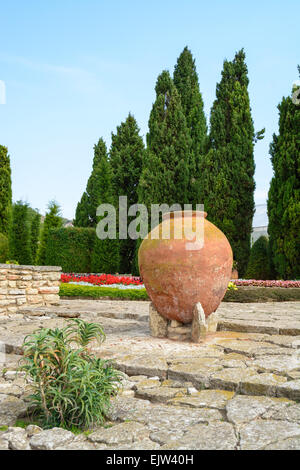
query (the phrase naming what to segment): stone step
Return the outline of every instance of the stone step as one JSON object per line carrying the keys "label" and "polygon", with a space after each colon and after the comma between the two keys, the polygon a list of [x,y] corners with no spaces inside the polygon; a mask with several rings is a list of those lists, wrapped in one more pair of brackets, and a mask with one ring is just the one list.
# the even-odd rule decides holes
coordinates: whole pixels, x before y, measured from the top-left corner
{"label": "stone step", "polygon": [[220,319],[218,323],[218,331],[231,331],[240,332],[255,333],[283,335],[297,336],[300,335],[300,322],[293,322],[287,323],[281,326],[279,323],[266,322],[266,323],[259,321],[255,321],[255,319],[251,322],[248,320],[243,321],[229,320]]}
{"label": "stone step", "polygon": [[[220,389],[245,395],[255,395],[273,397],[280,397],[300,401],[300,381],[298,377],[294,380],[284,376],[269,372],[259,373],[255,368],[224,368],[219,371],[217,366],[211,365],[210,370],[205,371],[198,368],[194,368],[188,364],[179,364],[165,368],[161,365],[152,363],[146,364],[138,361],[134,364],[125,365],[124,361],[116,359],[114,362],[115,367],[130,376],[143,375],[150,377],[157,376],[164,380],[174,380],[178,382],[190,382],[198,389],[207,389],[209,390]],[[152,392],[148,392],[150,397]],[[176,392],[180,393],[180,389]],[[140,392],[138,391],[138,397]]]}

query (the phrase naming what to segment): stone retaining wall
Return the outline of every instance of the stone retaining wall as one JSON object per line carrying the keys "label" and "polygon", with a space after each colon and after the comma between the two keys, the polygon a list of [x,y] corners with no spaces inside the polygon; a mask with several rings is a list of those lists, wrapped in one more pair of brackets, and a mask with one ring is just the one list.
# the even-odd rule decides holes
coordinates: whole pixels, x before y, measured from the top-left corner
{"label": "stone retaining wall", "polygon": [[16,313],[21,313],[22,308],[28,306],[43,306],[58,303],[59,299],[59,288],[61,273],[61,267],[53,266],[38,266],[14,265],[0,264],[0,315]]}

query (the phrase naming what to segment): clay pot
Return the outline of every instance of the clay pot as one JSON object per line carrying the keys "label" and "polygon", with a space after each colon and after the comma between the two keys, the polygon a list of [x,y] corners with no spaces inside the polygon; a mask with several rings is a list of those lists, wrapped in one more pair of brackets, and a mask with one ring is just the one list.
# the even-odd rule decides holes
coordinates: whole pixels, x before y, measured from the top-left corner
{"label": "clay pot", "polygon": [[[140,273],[149,296],[158,312],[167,319],[174,320],[184,323],[191,323],[193,316],[193,308],[197,302],[200,302],[207,317],[216,310],[225,294],[231,276],[233,259],[231,247],[225,235],[214,225],[205,219],[207,213],[198,211],[178,211],[164,214],[162,223],[150,232],[141,244],[138,255]],[[165,235],[166,224],[170,224],[170,239],[164,239]],[[199,230],[199,224],[203,223],[203,231]],[[201,241],[201,234],[204,234],[204,245]]]}

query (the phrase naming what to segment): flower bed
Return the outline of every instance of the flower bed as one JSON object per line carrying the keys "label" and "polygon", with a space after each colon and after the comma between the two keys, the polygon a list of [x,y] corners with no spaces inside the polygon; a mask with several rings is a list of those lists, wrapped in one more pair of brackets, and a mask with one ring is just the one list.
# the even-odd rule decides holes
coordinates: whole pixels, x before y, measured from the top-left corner
{"label": "flower bed", "polygon": [[257,280],[252,279],[250,280],[239,279],[231,281],[237,286],[240,286],[247,287],[245,286],[264,287],[270,287],[291,288],[300,288],[300,281],[294,280]]}
{"label": "flower bed", "polygon": [[[61,275],[61,281],[64,283],[68,283],[82,285],[88,285],[101,286],[120,287],[124,286],[131,288],[143,288],[144,285],[140,277],[139,277],[105,274],[84,274],[86,275],[79,274],[65,273]],[[237,279],[230,282],[239,287],[265,287],[296,288],[300,288],[300,281],[292,280],[282,281],[284,280],[258,280],[250,279],[252,280]]]}
{"label": "flower bed", "polygon": [[127,286],[143,286],[143,283],[139,277],[125,276],[106,274],[91,274],[87,275],[75,274],[71,274],[63,273],[60,280],[64,283],[74,283],[83,285],[106,286],[118,285]]}

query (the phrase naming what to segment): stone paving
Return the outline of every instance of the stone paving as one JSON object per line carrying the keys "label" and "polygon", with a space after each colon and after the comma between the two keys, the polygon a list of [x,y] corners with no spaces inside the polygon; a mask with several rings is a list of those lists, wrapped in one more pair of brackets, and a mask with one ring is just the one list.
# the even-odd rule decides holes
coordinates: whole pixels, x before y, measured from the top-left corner
{"label": "stone paving", "polygon": [[[25,309],[19,314],[0,318],[0,340],[6,350],[6,355],[2,357],[4,370],[0,375],[0,426],[10,426],[0,431],[0,449],[174,449],[300,449],[300,302],[249,304],[223,303],[218,310],[220,317],[219,331],[210,335],[199,344],[150,337],[148,325],[148,302],[76,300],[62,300],[58,306]],[[69,316],[79,316],[85,320],[101,323],[107,335],[106,343],[93,348],[98,356],[113,360],[117,368],[124,373],[123,390],[113,402],[106,426],[93,429],[88,433],[77,435],[58,428],[46,431],[32,425],[25,429],[14,427],[17,418],[26,416],[29,409],[28,396],[30,386],[23,377],[15,373],[17,362],[20,358],[24,336],[40,327],[64,326]]]}

